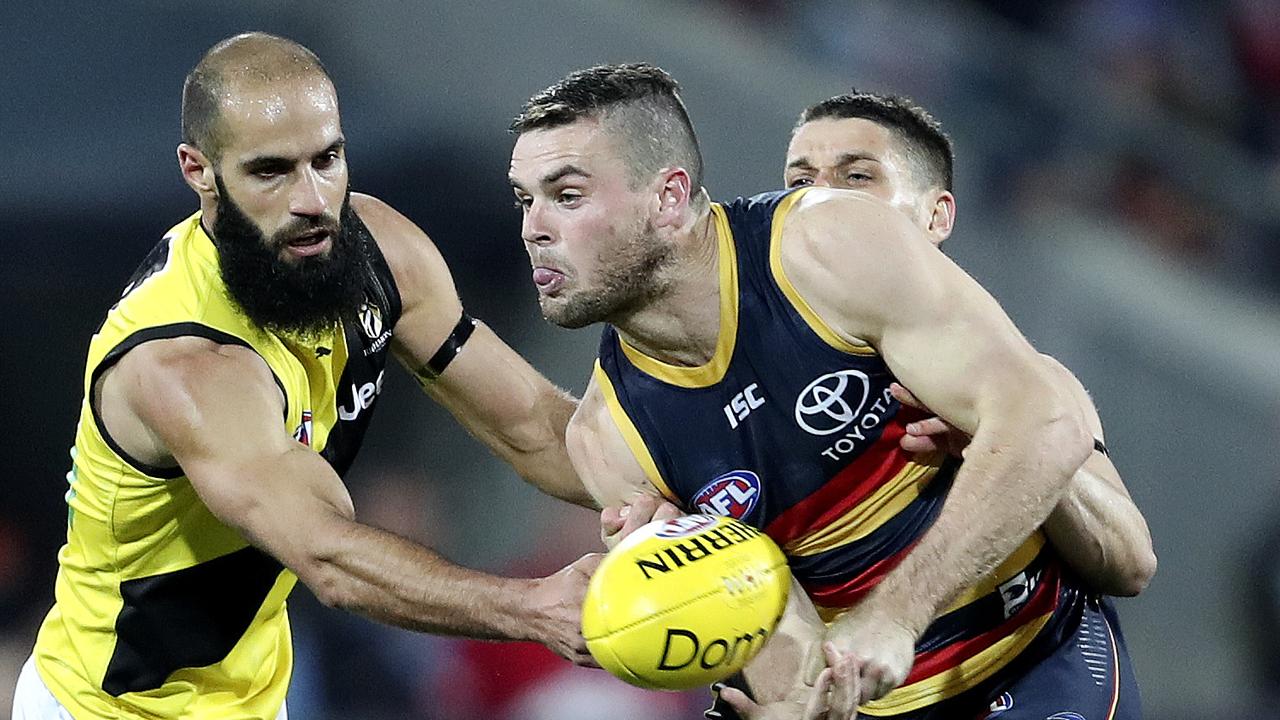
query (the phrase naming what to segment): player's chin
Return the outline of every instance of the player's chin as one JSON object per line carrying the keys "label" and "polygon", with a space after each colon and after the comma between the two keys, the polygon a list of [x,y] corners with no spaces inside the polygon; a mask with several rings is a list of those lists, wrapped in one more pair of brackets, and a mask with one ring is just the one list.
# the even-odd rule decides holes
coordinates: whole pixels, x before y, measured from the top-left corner
{"label": "player's chin", "polygon": [[542,313],[545,320],[559,327],[566,329],[581,329],[597,322],[597,318],[585,316],[581,313],[574,311],[574,304],[562,296],[542,296],[539,300]]}

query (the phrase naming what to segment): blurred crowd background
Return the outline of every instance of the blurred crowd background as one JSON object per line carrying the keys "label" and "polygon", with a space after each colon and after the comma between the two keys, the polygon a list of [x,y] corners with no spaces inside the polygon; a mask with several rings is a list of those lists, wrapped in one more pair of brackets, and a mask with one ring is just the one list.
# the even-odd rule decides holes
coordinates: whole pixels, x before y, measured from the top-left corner
{"label": "blurred crowd background", "polygon": [[[0,717],[6,717],[13,683],[51,599],[56,554],[64,529],[63,494],[89,336],[135,266],[164,231],[196,207],[174,164],[181,79],[209,45],[232,33],[257,28],[293,37],[319,53],[339,87],[354,188],[381,196],[427,229],[450,262],[465,304],[553,379],[578,393],[585,385],[598,334],[555,330],[539,318],[505,177],[512,140],[504,128],[526,97],[573,69],[603,61],[651,61],[675,73],[704,142],[710,193],[723,199],[779,188],[788,133],[802,107],[851,87],[912,96],[939,118],[956,142],[959,222],[947,251],[997,295],[1035,344],[1071,366],[1096,396],[1117,465],[1151,524],[1161,568],[1148,592],[1119,606],[1151,718],[1280,717],[1280,504],[1277,500],[1280,416],[1280,4],[1273,0],[972,0],[939,4],[920,0],[585,0],[325,3],[314,0],[119,2],[4,3],[0,15],[0,285],[4,306],[0,442],[6,467],[0,498]],[[643,693],[597,672],[573,669],[536,647],[465,642],[393,630],[318,605],[301,586],[290,603],[299,657],[289,705],[294,718],[561,719],[693,718],[705,696]],[[398,374],[391,375],[369,440],[349,482],[360,518],[430,545],[459,563],[512,575],[546,574],[598,546],[595,515],[535,495]]]}

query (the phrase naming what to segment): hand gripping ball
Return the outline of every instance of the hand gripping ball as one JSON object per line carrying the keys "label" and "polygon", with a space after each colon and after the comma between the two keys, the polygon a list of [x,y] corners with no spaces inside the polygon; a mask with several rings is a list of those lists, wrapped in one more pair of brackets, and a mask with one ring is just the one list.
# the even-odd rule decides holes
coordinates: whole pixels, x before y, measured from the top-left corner
{"label": "hand gripping ball", "polygon": [[790,585],[790,572],[783,553],[766,534],[733,518],[691,514],[674,520],[652,522],[636,530],[607,554],[590,580],[583,603],[583,633],[589,650],[603,668],[632,685],[650,689],[682,690],[719,681],[742,669],[763,647],[784,611]]}

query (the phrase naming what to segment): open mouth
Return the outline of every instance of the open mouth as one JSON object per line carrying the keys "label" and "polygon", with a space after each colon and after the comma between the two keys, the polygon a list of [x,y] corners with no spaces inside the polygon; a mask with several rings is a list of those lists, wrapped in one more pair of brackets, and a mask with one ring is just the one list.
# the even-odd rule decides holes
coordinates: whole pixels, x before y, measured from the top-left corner
{"label": "open mouth", "polygon": [[561,288],[565,282],[566,278],[562,272],[553,268],[540,266],[534,268],[532,274],[532,278],[540,294],[545,295],[549,295],[553,294]]}
{"label": "open mouth", "polygon": [[303,234],[289,241],[286,246],[290,253],[302,257],[317,255],[327,251],[333,245],[330,233],[324,230],[315,230]]}

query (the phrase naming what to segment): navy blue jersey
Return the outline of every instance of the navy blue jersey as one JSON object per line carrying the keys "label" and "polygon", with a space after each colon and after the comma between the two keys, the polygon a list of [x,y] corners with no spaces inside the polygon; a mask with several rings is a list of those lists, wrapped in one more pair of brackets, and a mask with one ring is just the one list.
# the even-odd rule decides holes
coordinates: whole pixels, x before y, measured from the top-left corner
{"label": "navy blue jersey", "polygon": [[[894,375],[872,347],[840,337],[817,316],[789,282],[781,265],[779,241],[783,220],[804,190],[764,194],[712,207],[718,235],[721,291],[720,332],[714,358],[699,367],[677,367],[652,359],[627,343],[611,325],[603,331],[595,378],[625,439],[655,485],[686,510],[734,516],[766,531],[786,552],[794,575],[828,620],[857,602],[909,552],[939,514],[959,462],[939,454],[911,455],[898,447],[907,423],[921,416],[897,403],[888,392]],[[1056,559],[1038,531],[979,587],[964,595],[929,628],[917,647],[916,664],[903,686],[861,710],[869,714],[891,714],[923,707],[971,688],[1016,657],[1055,616],[1056,609],[1077,605],[1061,601],[1076,590],[1063,584]],[[848,269],[849,282],[856,282],[858,268]]]}

